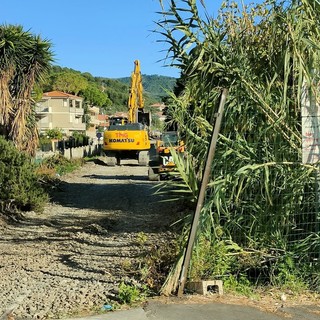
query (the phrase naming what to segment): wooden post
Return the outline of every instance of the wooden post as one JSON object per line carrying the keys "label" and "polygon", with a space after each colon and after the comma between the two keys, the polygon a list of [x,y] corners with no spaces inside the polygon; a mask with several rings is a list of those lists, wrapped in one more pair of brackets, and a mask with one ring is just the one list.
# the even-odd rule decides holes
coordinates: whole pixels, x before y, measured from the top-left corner
{"label": "wooden post", "polygon": [[202,178],[201,185],[198,197],[196,209],[193,218],[191,229],[189,235],[186,252],[185,251],[179,282],[178,293],[178,297],[181,297],[183,294],[188,272],[193,246],[195,239],[196,234],[201,210],[202,209],[206,190],[211,170],[211,165],[214,158],[217,141],[220,130],[223,112],[228,92],[227,88],[223,90],[220,101],[218,112],[216,116],[216,119],[209,149],[207,156],[205,168]]}

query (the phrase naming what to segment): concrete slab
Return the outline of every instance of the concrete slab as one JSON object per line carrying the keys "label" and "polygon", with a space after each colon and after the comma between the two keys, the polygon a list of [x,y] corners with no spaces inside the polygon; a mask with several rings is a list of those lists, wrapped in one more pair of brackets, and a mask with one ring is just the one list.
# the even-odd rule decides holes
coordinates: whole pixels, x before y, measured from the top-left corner
{"label": "concrete slab", "polygon": [[278,316],[270,313],[266,313],[252,307],[236,305],[215,303],[195,304],[194,303],[188,304],[151,304],[146,308],[148,319],[165,320],[219,320],[223,319],[234,320],[283,320],[283,317]]}
{"label": "concrete slab", "polygon": [[220,320],[224,319],[231,320],[283,320],[287,318],[293,320],[319,320],[320,310],[320,305],[308,306],[284,307],[279,309],[276,313],[263,311],[253,307],[243,305],[227,304],[217,302],[203,303],[164,303],[157,301],[150,301],[145,308],[139,308],[122,311],[111,311],[102,315],[91,316],[87,317],[68,319],[64,320]]}
{"label": "concrete slab", "polygon": [[136,309],[124,310],[114,311],[110,311],[104,314],[97,315],[77,318],[63,319],[66,320],[146,320],[148,319],[145,312],[142,308],[134,308]]}

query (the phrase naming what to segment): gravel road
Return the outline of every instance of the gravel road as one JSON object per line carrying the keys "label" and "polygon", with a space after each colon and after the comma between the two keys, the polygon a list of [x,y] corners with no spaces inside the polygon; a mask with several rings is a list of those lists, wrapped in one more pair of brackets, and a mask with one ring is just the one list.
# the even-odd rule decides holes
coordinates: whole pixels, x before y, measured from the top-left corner
{"label": "gravel road", "polygon": [[[154,182],[148,182],[147,167],[140,167],[129,161],[118,167],[108,167],[99,161],[86,163],[82,168],[71,174],[61,177],[62,183],[41,215],[30,212],[23,223],[9,225],[0,220],[0,320],[8,318],[4,315],[14,310],[12,319],[56,319],[72,315],[87,314],[95,310],[100,310],[103,305],[109,302],[122,281],[133,280],[123,271],[123,265],[136,260],[153,245],[171,237],[170,224],[174,221],[172,204],[160,202],[160,195],[154,195]],[[142,233],[147,240],[143,245],[137,240]]]}

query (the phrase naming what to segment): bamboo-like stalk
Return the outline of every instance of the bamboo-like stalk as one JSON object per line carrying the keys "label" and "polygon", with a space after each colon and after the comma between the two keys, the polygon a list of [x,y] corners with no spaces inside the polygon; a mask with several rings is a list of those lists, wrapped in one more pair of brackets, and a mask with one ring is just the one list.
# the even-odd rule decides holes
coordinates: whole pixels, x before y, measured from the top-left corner
{"label": "bamboo-like stalk", "polygon": [[[186,137],[188,151],[193,159],[192,175],[185,170],[180,181],[180,189],[189,195],[199,176],[204,164],[203,150],[208,147],[207,138],[212,129],[206,124],[216,111],[217,99],[213,92],[225,84],[229,87],[229,100],[225,110],[226,120],[219,137],[217,158],[213,165],[212,176],[200,228],[201,236],[216,241],[230,238],[240,246],[263,251],[276,250],[280,260],[291,254],[290,250],[299,250],[292,238],[296,236],[304,243],[303,249],[308,242],[312,248],[320,245],[313,242],[314,224],[309,216],[304,213],[312,205],[314,196],[314,173],[319,169],[314,165],[301,165],[301,126],[300,111],[302,79],[307,79],[317,100],[319,98],[313,71],[320,59],[319,4],[304,0],[291,3],[284,8],[280,2],[260,4],[251,10],[243,5],[241,9],[233,4],[226,4],[216,20],[203,21],[193,4],[183,0],[184,5],[189,6],[190,20],[185,18],[184,9],[176,6],[166,11],[171,15],[164,26],[168,31],[167,44],[174,60],[173,65],[181,67],[183,88],[172,101],[172,116],[180,125],[181,134]],[[305,236],[294,232],[300,227],[305,229],[305,219],[310,219],[310,227]],[[179,192],[179,182],[175,182],[175,194]],[[270,269],[271,282],[275,279]],[[183,171],[184,164],[177,162]],[[203,126],[197,119],[204,119]],[[200,250],[201,242],[195,250]],[[181,31],[181,38],[176,34]]]}

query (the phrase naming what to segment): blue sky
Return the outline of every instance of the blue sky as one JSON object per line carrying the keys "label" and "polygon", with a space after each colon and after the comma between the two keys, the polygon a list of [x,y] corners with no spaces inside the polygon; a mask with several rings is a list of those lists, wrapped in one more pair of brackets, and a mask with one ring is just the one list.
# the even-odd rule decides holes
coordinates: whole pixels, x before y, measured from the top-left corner
{"label": "blue sky", "polygon": [[[152,32],[156,27],[154,21],[158,21],[162,17],[155,12],[160,11],[160,5],[158,0],[56,0],[52,1],[40,0],[3,0],[0,7],[0,24],[18,24],[23,26],[25,30],[29,30],[34,34],[40,34],[42,38],[50,40],[53,45],[52,49],[55,55],[55,64],[84,72],[88,72],[95,76],[114,78],[130,76],[134,66],[134,60],[140,60],[142,73],[150,75],[154,74],[178,77],[179,73],[177,69],[164,66],[164,62],[157,62],[165,58],[166,54],[164,45],[156,40],[161,40],[161,36]],[[215,12],[222,1],[215,0],[206,0],[207,4],[211,6]]]}

